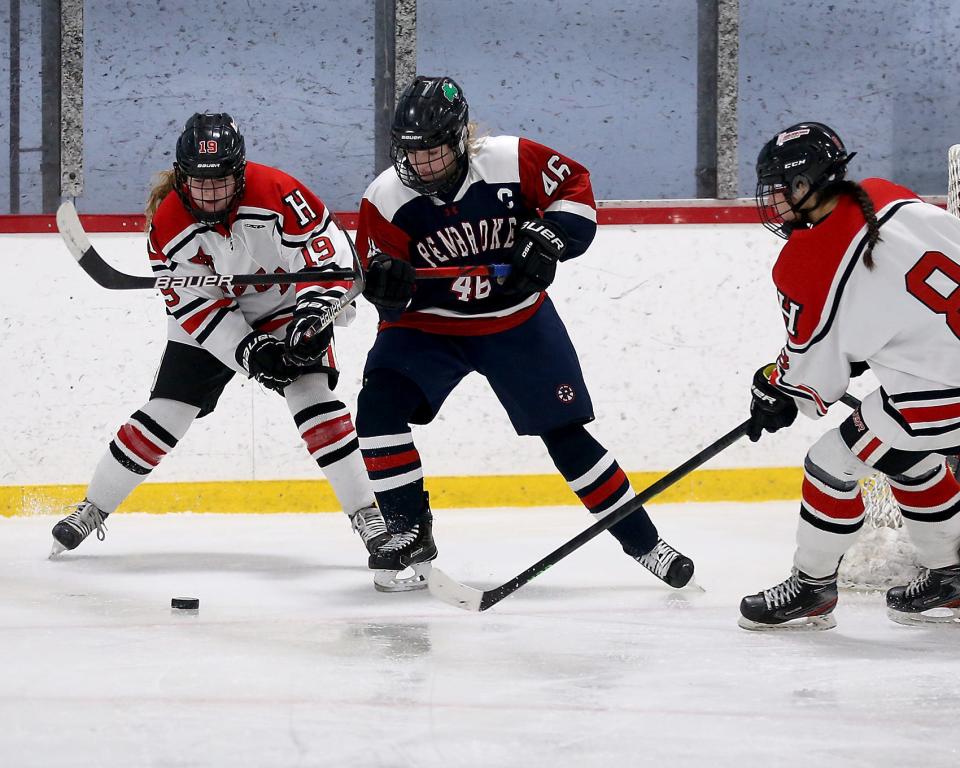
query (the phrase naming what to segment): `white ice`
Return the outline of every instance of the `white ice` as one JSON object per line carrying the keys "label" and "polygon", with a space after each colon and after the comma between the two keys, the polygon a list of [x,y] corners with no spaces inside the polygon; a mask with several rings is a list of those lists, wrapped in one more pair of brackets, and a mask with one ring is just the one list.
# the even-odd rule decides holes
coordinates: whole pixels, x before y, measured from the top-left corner
{"label": "white ice", "polygon": [[[621,553],[606,533],[486,613],[466,613],[432,599],[427,592],[385,595],[373,591],[363,549],[343,516],[115,515],[104,543],[92,539],[54,563],[46,560],[52,516],[0,520],[0,766],[33,766],[224,766],[543,767],[712,766],[957,766],[960,762],[956,727],[960,719],[960,630],[902,627],[885,618],[881,594],[841,594],[837,629],[818,633],[747,633],[736,626],[739,597],[781,581],[789,571],[796,515],[795,503],[654,506],[650,509],[665,538],[695,558],[702,591],[668,589]],[[439,564],[453,576],[477,587],[503,583],[588,525],[587,515],[574,508],[436,511]],[[200,597],[196,615],[171,612],[170,597]]]}

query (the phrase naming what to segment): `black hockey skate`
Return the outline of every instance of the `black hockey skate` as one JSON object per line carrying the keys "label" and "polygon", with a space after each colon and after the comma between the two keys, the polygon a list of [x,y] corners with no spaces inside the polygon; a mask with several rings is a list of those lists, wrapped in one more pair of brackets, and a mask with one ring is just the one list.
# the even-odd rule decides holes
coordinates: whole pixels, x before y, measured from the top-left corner
{"label": "black hockey skate", "polygon": [[98,540],[104,540],[106,531],[105,520],[109,513],[105,513],[88,500],[85,499],[66,517],[58,522],[52,530],[53,542],[50,557],[55,557],[65,551],[74,549],[95,529]]}
{"label": "black hockey skate", "polygon": [[748,630],[826,630],[836,626],[836,621],[832,614],[838,599],[836,574],[822,579],[817,579],[795,569],[787,579],[774,587],[743,598],[740,605],[741,617],[738,622],[739,626]]}
{"label": "black hockey skate", "polygon": [[960,565],[945,568],[923,569],[919,575],[907,585],[894,587],[886,592],[887,613],[890,619],[897,623],[909,625],[952,623],[960,627]]}
{"label": "black hockey skate", "polygon": [[624,545],[624,552],[633,558],[658,578],[673,588],[681,588],[687,585],[693,576],[694,570],[694,565],[692,560],[673,548],[661,538],[657,539],[656,545],[648,552],[642,554],[630,546]]}
{"label": "black hockey skate", "polygon": [[[398,592],[427,588],[427,581],[431,568],[431,561],[437,557],[438,552],[432,536],[432,515],[429,505],[429,497],[425,492],[423,509],[419,515],[418,522],[408,529],[393,533],[388,541],[369,556],[368,567],[375,571],[374,578],[375,589],[383,592]],[[400,578],[398,573],[410,567],[414,571],[412,576]]]}
{"label": "black hockey skate", "polygon": [[382,515],[375,504],[356,511],[349,516],[353,530],[359,534],[362,541],[371,555],[391,538]]}

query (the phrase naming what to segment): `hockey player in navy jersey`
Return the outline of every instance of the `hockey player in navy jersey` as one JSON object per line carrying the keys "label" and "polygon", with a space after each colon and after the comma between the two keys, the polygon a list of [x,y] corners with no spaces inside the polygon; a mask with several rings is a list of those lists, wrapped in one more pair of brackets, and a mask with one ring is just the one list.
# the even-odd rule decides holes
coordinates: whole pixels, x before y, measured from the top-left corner
{"label": "hockey player in navy jersey", "polygon": [[890,589],[885,599],[892,619],[909,624],[937,619],[924,612],[941,607],[960,617],[960,486],[945,466],[945,453],[954,453],[960,438],[960,219],[918,198],[912,191],[880,178],[856,183],[844,178],[851,157],[836,132],[821,123],[796,124],[775,135],[761,150],[757,164],[757,205],[767,227],[788,239],[772,271],[788,339],[776,362],[757,370],[752,387],[750,439],[790,426],[799,410],[816,419],[845,393],[852,375],[869,367],[883,386],[864,397],[862,405],[812,446],[806,456],[794,569],[783,583],[742,599],[740,625],[749,630],[794,627],[825,629],[836,625],[832,613],[837,600],[837,568],[864,521],[864,507],[858,480],[875,472],[886,474],[923,569],[912,583]]}
{"label": "hockey player in navy jersey", "polygon": [[[596,232],[596,210],[587,169],[572,159],[536,142],[511,136],[475,138],[469,126],[467,103],[459,85],[449,77],[418,77],[402,92],[392,127],[392,168],[382,173],[366,190],[361,205],[357,244],[366,272],[365,296],[380,310],[379,334],[367,358],[357,409],[357,428],[364,460],[392,538],[369,557],[378,590],[400,591],[422,587],[437,550],[431,533],[432,517],[411,425],[429,423],[461,379],[473,370],[485,376],[519,435],[539,435],[562,475],[590,512],[601,516],[629,502],[635,494],[617,461],[583,427],[595,417],[575,350],[547,292],[559,264],[584,253]],[[628,554],[672,587],[683,587],[693,575],[693,562],[664,542],[642,508],[610,529]],[[504,281],[483,276],[461,277],[447,281],[416,281],[415,267],[471,266],[510,262],[513,270]],[[408,566],[415,572],[406,579],[397,574]]]}
{"label": "hockey player in navy jersey", "polygon": [[[76,548],[94,529],[102,540],[105,520],[181,440],[194,420],[212,412],[226,385],[237,372],[284,396],[307,449],[333,486],[337,498],[370,552],[389,538],[365,472],[349,410],[333,392],[338,376],[332,324],[320,329],[328,306],[346,293],[349,283],[310,282],[314,275],[306,272],[302,284],[162,289],[168,322],[167,343],[147,402],[121,426],[98,465],[84,501],[53,528],[54,554]],[[148,200],[148,256],[155,276],[320,271],[327,266],[353,268],[353,247],[319,199],[305,185],[280,170],[247,161],[243,136],[228,113],[193,114],[177,141],[174,168],[162,173]]]}

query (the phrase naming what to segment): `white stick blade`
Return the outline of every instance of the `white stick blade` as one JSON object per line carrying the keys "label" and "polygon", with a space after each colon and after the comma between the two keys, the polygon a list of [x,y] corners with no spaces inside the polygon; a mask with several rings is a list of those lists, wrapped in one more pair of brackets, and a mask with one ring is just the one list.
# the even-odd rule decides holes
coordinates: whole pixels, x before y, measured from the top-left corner
{"label": "white stick blade", "polygon": [[444,602],[467,611],[479,612],[483,593],[482,591],[468,586],[456,581],[435,566],[431,571],[428,581],[429,590],[432,595]]}
{"label": "white stick blade", "polygon": [[89,248],[91,244],[82,226],[75,208],[72,202],[66,201],[59,206],[56,216],[57,226],[68,249],[78,262]]}

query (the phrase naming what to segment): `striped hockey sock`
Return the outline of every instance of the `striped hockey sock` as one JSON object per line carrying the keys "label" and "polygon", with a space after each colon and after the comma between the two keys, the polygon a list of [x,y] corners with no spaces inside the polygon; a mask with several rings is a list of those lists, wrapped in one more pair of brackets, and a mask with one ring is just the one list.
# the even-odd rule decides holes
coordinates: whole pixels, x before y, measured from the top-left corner
{"label": "striped hockey sock", "polygon": [[349,410],[344,403],[338,400],[330,400],[310,405],[293,413],[295,422],[308,451],[328,480],[343,510],[349,515],[373,504],[374,500],[359,449],[359,443]]}
{"label": "striped hockey sock", "polygon": [[864,522],[865,510],[859,483],[855,480],[845,481],[835,478],[808,459],[805,463],[795,565],[802,572],[816,578],[825,578],[835,573],[841,558],[853,543]]}
{"label": "striped hockey sock", "polygon": [[363,460],[379,506],[390,529],[397,532],[410,529],[418,520],[418,516],[423,506],[423,474],[420,456],[413,442],[412,432],[408,430],[400,433],[360,437],[359,442]]}
{"label": "striped hockey sock", "polygon": [[98,464],[87,491],[87,498],[106,514],[113,512],[120,504],[150,473],[177,444],[192,423],[200,409],[180,402],[166,399],[153,399],[132,414],[126,423],[121,426]]}
{"label": "striped hockey sock", "polygon": [[[591,514],[599,516],[612,512],[632,500],[635,494],[627,477],[615,459],[581,425],[554,431],[542,437],[554,464]],[[647,552],[658,542],[657,530],[645,511],[639,510],[610,528],[610,532],[623,545],[640,552]]]}
{"label": "striped hockey sock", "polygon": [[917,478],[901,475],[888,477],[891,490],[900,507],[908,533],[916,547],[921,564],[928,568],[941,568],[957,565],[960,560],[960,513],[960,485],[952,474],[942,465]]}

